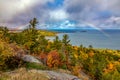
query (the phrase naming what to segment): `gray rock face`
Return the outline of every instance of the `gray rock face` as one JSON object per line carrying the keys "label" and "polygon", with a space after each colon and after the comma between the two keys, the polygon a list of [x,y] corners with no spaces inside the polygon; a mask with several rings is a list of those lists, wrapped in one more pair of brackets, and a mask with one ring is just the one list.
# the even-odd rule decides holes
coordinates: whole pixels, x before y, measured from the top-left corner
{"label": "gray rock face", "polygon": [[43,70],[45,71],[41,70],[30,70],[30,72],[35,73],[45,74],[46,76],[46,78],[47,76],[49,80],[83,80],[79,78],[78,77],[73,75],[60,72],[52,71],[51,71]]}
{"label": "gray rock face", "polygon": [[33,56],[29,55],[23,55],[21,58],[22,60],[28,62],[38,63],[42,65],[43,65],[42,62],[37,59]]}
{"label": "gray rock face", "polygon": [[59,72],[47,71],[46,71],[49,76],[51,80],[82,80],[77,77],[69,74]]}

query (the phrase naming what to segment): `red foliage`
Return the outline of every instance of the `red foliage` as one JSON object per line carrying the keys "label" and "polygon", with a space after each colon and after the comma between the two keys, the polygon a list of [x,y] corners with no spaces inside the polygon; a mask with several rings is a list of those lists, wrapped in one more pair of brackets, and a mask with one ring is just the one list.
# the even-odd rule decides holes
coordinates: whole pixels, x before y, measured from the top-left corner
{"label": "red foliage", "polygon": [[45,53],[41,53],[39,57],[44,64],[48,64],[46,63],[47,59],[47,54]]}
{"label": "red foliage", "polygon": [[60,57],[59,53],[55,50],[54,50],[50,52],[49,51],[47,58],[47,64],[50,68],[55,67],[59,67],[60,65]]}

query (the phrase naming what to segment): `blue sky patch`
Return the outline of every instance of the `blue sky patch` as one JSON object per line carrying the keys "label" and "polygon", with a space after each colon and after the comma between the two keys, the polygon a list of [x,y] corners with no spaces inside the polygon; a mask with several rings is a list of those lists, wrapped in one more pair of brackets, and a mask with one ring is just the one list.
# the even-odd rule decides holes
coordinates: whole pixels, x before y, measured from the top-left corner
{"label": "blue sky patch", "polygon": [[48,2],[47,4],[50,8],[54,8],[61,7],[63,4],[64,0],[54,0],[53,4],[52,2]]}

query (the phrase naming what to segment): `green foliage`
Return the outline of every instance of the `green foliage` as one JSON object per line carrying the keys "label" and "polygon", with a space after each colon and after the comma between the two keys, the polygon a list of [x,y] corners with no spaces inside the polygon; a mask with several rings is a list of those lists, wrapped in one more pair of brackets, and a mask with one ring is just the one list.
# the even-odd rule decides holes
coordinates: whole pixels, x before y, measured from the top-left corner
{"label": "green foliage", "polygon": [[69,44],[70,40],[69,39],[68,41],[69,37],[66,33],[65,35],[63,35],[62,43],[66,46]]}
{"label": "green foliage", "polygon": [[9,40],[8,36],[10,35],[9,32],[8,28],[3,26],[0,26],[0,38],[6,41],[7,43]]}
{"label": "green foliage", "polygon": [[53,46],[52,44],[53,49],[55,49],[60,50],[62,45],[61,40],[60,41],[57,35],[53,41]]}
{"label": "green foliage", "polygon": [[8,80],[9,76],[7,75],[0,75],[0,80]]}
{"label": "green foliage", "polygon": [[33,29],[35,29],[37,24],[38,24],[37,18],[33,18],[32,20],[30,20],[29,24],[30,23],[29,27]]}
{"label": "green foliage", "polygon": [[14,70],[12,69],[18,68],[23,66],[25,62],[15,56],[12,56],[4,60],[5,64],[4,62],[5,66],[5,69],[9,69]]}
{"label": "green foliage", "polygon": [[4,35],[4,37],[8,35],[8,31],[9,31],[7,27],[1,26],[0,27],[0,33]]}
{"label": "green foliage", "polygon": [[101,80],[120,80],[120,73],[116,70],[111,72],[110,72],[106,74],[103,74],[103,78],[102,76]]}
{"label": "green foliage", "polygon": [[48,43],[48,39],[47,41],[44,36],[40,34],[39,33],[37,29],[36,31],[36,27],[37,23],[38,23],[36,18],[35,18],[29,22],[31,24],[28,26],[31,26],[27,29],[26,29],[23,31],[19,33],[14,33],[10,34],[10,41],[11,43],[15,42],[19,45],[21,46],[21,45],[30,51],[31,54],[37,53],[37,54],[42,51],[47,51],[45,49]]}
{"label": "green foliage", "polygon": [[46,66],[35,63],[31,63],[27,62],[26,61],[25,66],[27,69],[35,69],[44,70],[49,68],[47,67]]}
{"label": "green foliage", "polygon": [[120,64],[116,65],[116,68],[119,73],[120,73]]}

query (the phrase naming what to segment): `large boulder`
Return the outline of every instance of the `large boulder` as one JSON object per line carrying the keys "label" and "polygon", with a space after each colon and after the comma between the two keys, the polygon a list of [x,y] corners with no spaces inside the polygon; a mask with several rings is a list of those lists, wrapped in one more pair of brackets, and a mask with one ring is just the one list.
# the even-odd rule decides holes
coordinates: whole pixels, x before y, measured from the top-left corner
{"label": "large boulder", "polygon": [[15,56],[20,59],[26,62],[37,63],[43,65],[43,63],[35,57],[31,55],[29,55],[29,51],[27,50],[25,50],[21,48],[19,48],[15,45],[11,45],[11,49],[12,47],[15,53]]}
{"label": "large boulder", "polygon": [[43,65],[43,63],[39,60],[33,56],[31,55],[23,55],[21,58],[22,60],[26,62],[37,63]]}

